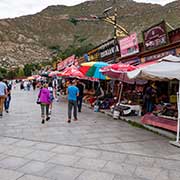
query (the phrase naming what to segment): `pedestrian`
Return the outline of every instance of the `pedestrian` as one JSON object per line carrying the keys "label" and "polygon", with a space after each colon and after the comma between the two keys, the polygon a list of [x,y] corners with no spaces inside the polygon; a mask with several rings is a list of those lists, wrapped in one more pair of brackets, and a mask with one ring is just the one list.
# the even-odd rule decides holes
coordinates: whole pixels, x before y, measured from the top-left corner
{"label": "pedestrian", "polygon": [[4,107],[7,114],[9,112],[9,108],[11,99],[11,91],[12,87],[11,84],[8,83],[8,81],[4,82],[6,83],[7,89],[7,93],[4,103]]}
{"label": "pedestrian", "polygon": [[3,79],[4,78],[0,77],[0,118],[2,118],[3,114],[3,109],[4,103],[7,93],[7,87],[5,83],[4,84]]}
{"label": "pedestrian", "polygon": [[67,89],[68,101],[68,121],[66,122],[70,123],[71,122],[71,118],[72,110],[73,108],[73,113],[74,119],[75,121],[79,120],[77,118],[77,96],[79,96],[79,90],[76,86],[76,81],[74,80],[72,81],[70,81],[70,83]]}
{"label": "pedestrian", "polygon": [[54,94],[55,93],[53,87],[52,82],[49,82],[48,87],[49,92],[50,90],[50,98],[49,111],[49,115],[51,115],[52,111],[52,106],[54,98],[55,97]]}
{"label": "pedestrian", "polygon": [[36,90],[36,83],[37,85],[36,80],[33,80],[32,84],[33,88],[33,90]]}
{"label": "pedestrian", "polygon": [[20,90],[23,90],[24,88],[24,83],[25,82],[21,81],[20,86]]}
{"label": "pedestrian", "polygon": [[29,80],[27,83],[27,91],[30,91],[31,87],[31,82]]}
{"label": "pedestrian", "polygon": [[16,89],[16,80],[14,80],[13,83],[13,88]]}
{"label": "pedestrian", "polygon": [[79,97],[78,95],[77,100],[78,112],[81,112],[82,106],[82,102],[84,94],[84,86],[85,86],[81,81],[77,80],[77,85],[76,86],[78,87],[79,91]]}
{"label": "pedestrian", "polygon": [[52,82],[52,86],[54,90],[54,97],[57,102],[58,102],[57,92],[58,88],[58,82],[56,77]]}
{"label": "pedestrian", "polygon": [[51,103],[50,98],[50,91],[48,89],[48,85],[46,82],[40,90],[38,95],[38,99],[37,102],[39,102],[41,107],[41,112],[42,122],[40,123],[44,124],[45,123],[45,119],[46,117],[46,121],[50,120],[49,113],[49,104]]}
{"label": "pedestrian", "polygon": [[27,81],[26,80],[24,81],[23,82],[24,91],[28,90],[27,89]]}
{"label": "pedestrian", "polygon": [[154,106],[156,99],[157,94],[157,90],[156,90],[157,88],[154,82],[152,83],[146,88],[145,93],[143,98],[146,112],[149,113],[147,112],[152,112],[154,110]]}

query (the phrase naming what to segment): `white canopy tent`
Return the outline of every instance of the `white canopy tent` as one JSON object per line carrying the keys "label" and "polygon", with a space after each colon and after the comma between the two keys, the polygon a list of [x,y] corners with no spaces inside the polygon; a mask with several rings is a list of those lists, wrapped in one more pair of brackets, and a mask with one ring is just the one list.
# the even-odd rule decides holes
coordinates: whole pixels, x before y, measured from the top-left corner
{"label": "white canopy tent", "polygon": [[139,79],[154,80],[163,81],[175,79],[179,80],[179,90],[177,98],[178,113],[177,132],[176,142],[179,142],[180,124],[180,84],[180,57],[170,55],[160,59],[157,63],[144,67],[145,68],[140,68],[136,70],[129,72],[128,71],[128,76],[130,79],[134,78]]}

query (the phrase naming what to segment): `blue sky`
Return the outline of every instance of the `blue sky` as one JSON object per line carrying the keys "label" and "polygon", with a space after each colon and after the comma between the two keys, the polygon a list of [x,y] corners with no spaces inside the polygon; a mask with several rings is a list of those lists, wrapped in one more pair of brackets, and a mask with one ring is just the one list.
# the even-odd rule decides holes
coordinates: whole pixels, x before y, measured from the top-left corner
{"label": "blue sky", "polygon": [[[0,19],[5,18],[12,18],[24,15],[33,14],[40,12],[40,11],[48,6],[53,5],[66,5],[70,6],[78,4],[87,0],[0,0]],[[175,0],[134,0],[138,2],[143,2],[158,3],[162,5],[173,1]]]}

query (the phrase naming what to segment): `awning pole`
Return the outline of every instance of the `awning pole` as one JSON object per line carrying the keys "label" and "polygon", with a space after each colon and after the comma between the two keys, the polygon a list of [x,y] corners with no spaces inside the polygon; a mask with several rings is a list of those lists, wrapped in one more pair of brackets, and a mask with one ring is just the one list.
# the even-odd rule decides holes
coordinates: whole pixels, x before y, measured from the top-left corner
{"label": "awning pole", "polygon": [[180,79],[179,82],[179,92],[177,94],[177,102],[178,114],[177,127],[177,131],[176,142],[179,142],[180,126]]}
{"label": "awning pole", "polygon": [[120,104],[122,95],[123,86],[123,82],[120,82],[120,89],[118,101],[118,104]]}

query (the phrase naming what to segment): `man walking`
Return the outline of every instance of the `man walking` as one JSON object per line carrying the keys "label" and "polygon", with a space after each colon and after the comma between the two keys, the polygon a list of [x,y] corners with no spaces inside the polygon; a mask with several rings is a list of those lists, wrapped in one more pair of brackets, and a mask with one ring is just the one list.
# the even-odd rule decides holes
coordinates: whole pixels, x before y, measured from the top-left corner
{"label": "man walking", "polygon": [[6,97],[4,103],[4,107],[7,114],[9,112],[9,108],[11,99],[11,93],[12,87],[10,83],[7,82],[9,81],[5,81],[5,83],[7,87],[7,92]]}
{"label": "man walking", "polygon": [[77,96],[79,96],[79,90],[76,86],[76,82],[77,81],[73,80],[68,87],[67,91],[68,97],[68,121],[66,122],[70,123],[71,121],[72,108],[73,108],[73,112],[74,120],[77,121]]}
{"label": "man walking", "polygon": [[7,87],[5,83],[4,84],[3,79],[4,78],[0,77],[0,118],[2,118],[3,114],[3,110],[4,102],[6,97],[7,91]]}
{"label": "man walking", "polygon": [[78,112],[81,112],[82,107],[82,103],[84,92],[84,84],[78,80],[77,81],[77,85],[76,86],[78,87],[79,91],[79,97],[78,95],[77,100]]}

